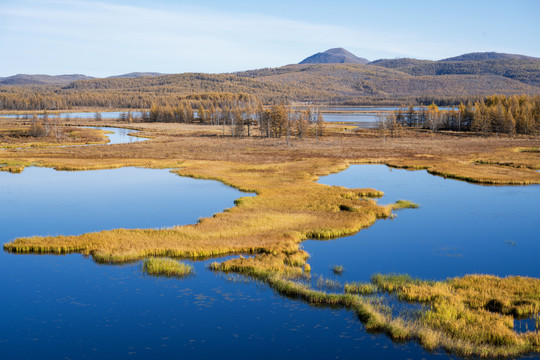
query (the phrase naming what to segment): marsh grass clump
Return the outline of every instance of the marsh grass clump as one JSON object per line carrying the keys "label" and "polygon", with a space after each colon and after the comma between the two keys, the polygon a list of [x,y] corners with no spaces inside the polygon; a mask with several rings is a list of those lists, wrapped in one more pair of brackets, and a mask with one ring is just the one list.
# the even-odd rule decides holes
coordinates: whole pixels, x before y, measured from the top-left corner
{"label": "marsh grass clump", "polygon": [[422,283],[422,281],[417,279],[413,279],[410,275],[406,274],[374,274],[371,278],[371,283],[377,286],[378,288],[388,292],[394,292],[402,289],[405,285]]}
{"label": "marsh grass clump", "polygon": [[[482,294],[485,300],[505,294],[513,293],[515,298],[509,298],[507,303],[521,306],[538,296],[535,288],[540,285],[540,279],[508,278],[503,279],[487,276],[466,277],[437,282],[415,279],[406,274],[394,275],[374,274],[371,284],[346,284],[345,293],[325,293],[325,289],[330,289],[336,285],[321,276],[317,280],[317,289],[313,289],[305,282],[300,282],[289,277],[290,267],[282,261],[274,260],[281,255],[258,255],[253,258],[229,260],[219,266],[220,271],[231,271],[247,275],[266,283],[281,295],[303,300],[316,306],[341,307],[354,311],[368,331],[383,332],[395,340],[401,341],[415,339],[428,349],[442,348],[462,356],[498,357],[503,356],[511,356],[540,351],[540,335],[536,332],[517,334],[513,329],[513,316],[487,310],[477,297]],[[421,310],[415,311],[414,316],[402,311],[395,314],[384,296],[375,296],[363,297],[358,295],[368,294],[376,290],[381,290],[398,295],[397,299],[409,302],[420,302],[424,304]],[[278,268],[267,260],[271,260],[276,264],[282,264]]]}
{"label": "marsh grass clump", "polygon": [[183,277],[193,275],[193,268],[191,265],[171,259],[165,258],[150,258],[143,261],[143,271],[147,274],[154,276]]}
{"label": "marsh grass clump", "polygon": [[401,209],[414,209],[419,208],[419,205],[411,201],[405,200],[398,200],[392,205],[392,209],[396,210]]}
{"label": "marsh grass clump", "polygon": [[337,275],[341,275],[344,271],[345,270],[343,266],[344,265],[333,265],[331,268],[332,272]]}
{"label": "marsh grass clump", "polygon": [[369,283],[354,282],[352,283],[346,283],[344,287],[344,290],[346,293],[364,295],[371,295],[377,293],[379,290],[377,286],[373,284]]}

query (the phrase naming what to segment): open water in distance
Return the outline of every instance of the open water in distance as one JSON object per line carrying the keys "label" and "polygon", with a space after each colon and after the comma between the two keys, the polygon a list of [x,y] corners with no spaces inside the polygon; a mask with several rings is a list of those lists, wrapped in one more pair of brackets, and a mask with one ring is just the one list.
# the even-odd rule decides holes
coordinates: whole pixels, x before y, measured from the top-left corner
{"label": "open water in distance", "polygon": [[[2,275],[0,345],[0,359],[147,359],[151,358],[184,359],[232,358],[239,359],[273,359],[277,358],[340,359],[448,359],[452,357],[441,351],[428,353],[415,343],[394,344],[384,335],[367,334],[358,320],[348,311],[310,307],[303,302],[280,297],[264,285],[210,272],[205,267],[211,260],[194,263],[196,276],[182,280],[143,276],[140,263],[117,266],[99,265],[77,254],[63,256],[43,255],[17,255],[0,252],[0,271]],[[0,173],[0,217],[2,221],[1,239],[3,243],[20,236],[56,234],[74,234],[120,227],[163,227],[194,222],[201,216],[206,216],[231,206],[233,199],[246,195],[215,182],[181,178],[166,171],[130,168],[79,172],[62,172],[41,168],[26,168],[22,174]],[[424,273],[412,261],[393,267],[392,260],[414,256],[418,246],[413,242],[410,252],[404,250],[409,240],[394,234],[392,243],[380,238],[364,241],[351,237],[325,242],[308,242],[305,247],[314,255],[310,261],[319,273],[327,275],[331,264],[342,263],[346,269],[344,275],[359,280],[374,272],[401,268],[414,275],[440,278],[453,271],[437,269],[438,263]],[[412,220],[405,215],[422,215],[419,210],[401,210],[394,221],[379,221],[375,227],[391,226]],[[455,189],[438,188],[447,198],[436,209],[452,206]],[[396,188],[394,195],[390,195],[383,202],[409,197],[424,206],[429,205]],[[522,263],[522,272],[536,273],[535,264],[526,257]],[[348,172],[346,177],[351,178],[351,187],[367,187],[367,179],[357,179]],[[513,196],[520,202],[531,193],[520,194],[521,187],[505,189],[519,192]],[[508,253],[528,244],[515,236],[516,247],[506,248]],[[373,250],[380,241],[386,241],[385,255]],[[369,257],[381,256],[378,260],[385,266],[374,266],[376,262],[365,260]],[[474,189],[483,187],[447,180]],[[401,172],[383,172],[379,175],[391,177]],[[331,258],[335,247],[339,253],[338,259]],[[420,194],[425,189],[420,182],[416,187]],[[471,203],[483,200],[470,197]],[[406,172],[413,176],[422,172]],[[469,230],[463,226],[461,234]]]}
{"label": "open water in distance", "polygon": [[[399,109],[398,107],[325,107],[320,109],[323,114],[324,120],[328,122],[353,122],[359,129],[372,129],[377,128],[377,116],[379,112],[395,111]],[[449,110],[452,108],[446,107],[439,107],[440,110]],[[414,107],[417,111],[421,107]]]}

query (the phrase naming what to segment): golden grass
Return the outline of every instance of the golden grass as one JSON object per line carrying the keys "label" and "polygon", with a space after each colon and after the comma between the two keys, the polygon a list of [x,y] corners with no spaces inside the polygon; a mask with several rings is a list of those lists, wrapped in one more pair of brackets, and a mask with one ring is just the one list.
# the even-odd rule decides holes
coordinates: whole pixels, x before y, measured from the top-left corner
{"label": "golden grass", "polygon": [[375,275],[372,280],[378,287],[387,291],[397,293],[401,300],[428,303],[430,308],[422,316],[420,325],[442,333],[447,339],[440,344],[455,344],[463,344],[459,351],[462,355],[494,356],[523,354],[529,352],[540,352],[539,332],[518,334],[513,329],[513,319],[537,314],[540,307],[540,279],[521,277],[509,277],[503,278],[487,275],[471,275],[440,282],[427,282],[413,279],[403,275]]}
{"label": "golden grass", "polygon": [[[222,263],[214,263],[211,268],[216,271],[231,272],[246,275],[266,283],[280,294],[321,306],[341,307],[354,311],[369,331],[384,332],[394,340],[417,340],[428,349],[443,348],[451,352],[464,356],[496,357],[501,356],[515,356],[533,352],[540,352],[540,336],[538,332],[531,332],[519,334],[513,331],[513,317],[488,310],[481,306],[471,306],[483,289],[490,289],[493,295],[505,296],[508,292],[512,293],[511,300],[520,304],[531,297],[539,301],[537,288],[540,283],[540,279],[514,278],[500,278],[479,275],[440,282],[429,282],[413,279],[405,275],[374,275],[371,284],[359,283],[349,283],[345,285],[345,294],[339,292],[339,284],[321,277],[316,281],[317,290],[297,280],[305,276],[300,265],[295,266],[287,264],[284,254],[261,254],[254,257],[233,259]],[[429,306],[419,319],[415,320],[399,315],[392,316],[383,303],[372,297],[380,291],[395,293],[403,300],[421,302]]]}
{"label": "golden grass", "polygon": [[[181,175],[199,178],[218,179],[241,190],[255,192],[259,196],[239,198],[236,206],[212,217],[201,219],[198,224],[159,230],[144,229],[130,230],[120,229],[76,236],[38,237],[19,239],[3,246],[6,250],[16,252],[60,253],[77,252],[92,255],[96,261],[107,262],[130,261],[150,256],[202,257],[236,253],[279,252],[290,249],[296,250],[299,242],[307,238],[332,238],[354,233],[372,224],[376,219],[390,216],[390,209],[359,198],[371,192],[364,189],[354,190],[318,184],[314,181],[321,172],[342,169],[345,164],[336,164],[323,160],[267,165],[245,165],[221,162],[184,162],[182,170],[175,170]],[[356,208],[355,212],[341,211],[343,205]]]}
{"label": "golden grass", "polygon": [[150,258],[144,260],[143,265],[143,271],[147,274],[155,276],[182,277],[188,276],[193,274],[193,268],[191,265],[171,259],[165,258]]}
{"label": "golden grass", "polygon": [[411,201],[405,200],[397,200],[395,204],[391,205],[394,210],[401,209],[414,209],[419,208],[419,205]]}
{"label": "golden grass", "polygon": [[72,127],[73,126],[59,126],[59,137],[57,138],[52,134],[46,137],[34,137],[28,135],[28,126],[16,124],[4,125],[0,130],[0,149],[36,148],[56,147],[60,146],[73,145],[103,144],[109,141],[104,135],[105,131],[97,129]]}
{"label": "golden grass", "polygon": [[373,284],[369,283],[366,283],[354,282],[352,283],[346,283],[344,287],[345,292],[347,293],[364,295],[368,295],[377,293],[379,290],[377,286]]}

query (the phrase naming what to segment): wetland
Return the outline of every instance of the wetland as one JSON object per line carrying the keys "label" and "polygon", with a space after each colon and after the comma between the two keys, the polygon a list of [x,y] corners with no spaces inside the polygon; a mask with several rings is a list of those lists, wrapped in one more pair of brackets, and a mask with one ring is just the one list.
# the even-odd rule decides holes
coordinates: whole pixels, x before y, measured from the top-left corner
{"label": "wetland", "polygon": [[[261,357],[272,358],[286,351],[294,356],[355,358],[358,354],[387,358],[451,358],[447,351],[464,355],[526,354],[535,349],[521,344],[534,340],[534,331],[512,343],[511,311],[522,311],[526,319],[529,308],[500,307],[507,352],[486,351],[486,340],[463,337],[453,342],[473,341],[466,347],[453,347],[444,326],[424,321],[422,327],[432,326],[430,334],[404,325],[411,307],[400,300],[405,296],[415,303],[419,289],[447,298],[446,286],[463,286],[469,273],[489,273],[503,277],[508,275],[537,276],[534,265],[524,267],[537,249],[529,212],[534,212],[539,186],[487,187],[434,176],[424,171],[391,170],[383,165],[351,165],[347,160],[370,148],[385,154],[378,162],[470,178],[483,183],[536,183],[536,152],[515,152],[516,145],[536,146],[534,141],[515,139],[484,139],[480,152],[461,147],[458,167],[443,155],[447,138],[436,136],[418,140],[407,137],[383,142],[368,137],[337,142],[329,137],[316,142],[298,142],[288,151],[280,141],[234,140],[212,137],[210,127],[168,127],[168,135],[163,135],[162,125],[136,126],[143,135],[156,134],[152,140],[126,145],[20,149],[3,153],[5,165],[22,167],[22,174],[0,173],[13,181],[14,207],[24,190],[36,187],[29,198],[45,195],[46,202],[58,199],[59,204],[48,206],[32,205],[15,215],[12,234],[5,237],[1,262],[9,291],[2,295],[3,306],[14,309],[8,316],[0,344],[8,358],[50,349],[50,356],[117,358],[158,356],[188,358],[217,356],[213,349],[246,348],[240,359],[270,343],[272,347]],[[71,199],[76,210],[80,188],[69,195],[70,184],[81,183],[84,189],[116,182],[98,177],[118,171],[118,188],[135,181],[135,187],[126,186],[127,195],[101,188],[80,203],[112,199],[113,205],[99,204],[98,210],[111,209],[101,225],[91,228],[100,214],[88,213],[81,222],[73,210],[56,223],[42,214],[32,215],[32,209],[55,209]],[[160,181],[161,176],[173,182],[198,179],[213,179],[258,196],[234,191],[232,198],[209,209],[225,186],[205,200],[177,201],[192,217],[182,218],[180,208],[162,212],[163,204],[181,189],[169,191]],[[192,275],[185,277],[154,277],[144,271],[143,260],[155,256],[174,257],[192,267]],[[426,153],[425,145],[437,141],[439,154],[406,158],[387,156],[405,144],[413,144],[413,151]],[[370,283],[371,298],[343,294],[343,285],[354,282]],[[373,275],[405,272],[423,280],[404,281]],[[519,228],[511,232],[504,221],[506,209]],[[68,181],[40,181],[56,174],[75,177]],[[419,205],[417,209],[402,209],[398,200],[408,200]],[[413,305],[413,320],[420,320],[425,307]],[[536,294],[533,286],[517,278],[525,293]],[[113,170],[58,172],[47,168],[75,170],[117,168]],[[169,212],[172,217],[163,223],[152,224],[152,213],[159,220]],[[508,156],[523,167],[501,165]],[[33,184],[22,179],[42,171]],[[343,142],[352,148],[348,155],[340,151]],[[73,252],[83,254],[27,256],[18,254],[63,254]],[[445,278],[458,276],[461,282],[445,283]],[[117,223],[123,215],[135,225]],[[66,193],[44,189],[55,184]],[[498,224],[490,234],[484,224]],[[464,309],[464,314],[478,316],[474,309]],[[507,147],[491,147],[490,142],[505,143]],[[489,284],[490,278],[479,277],[478,283]],[[489,159],[489,163],[471,165],[478,160]],[[476,294],[461,294],[465,302]],[[146,190],[158,191],[144,199]],[[154,201],[157,208],[143,212]],[[55,351],[67,340],[71,345]],[[127,204],[125,209],[116,209],[119,203]],[[304,159],[290,157],[302,152]],[[200,133],[208,130],[209,140]],[[201,212],[193,210],[200,203]],[[31,219],[44,218],[44,223]]]}

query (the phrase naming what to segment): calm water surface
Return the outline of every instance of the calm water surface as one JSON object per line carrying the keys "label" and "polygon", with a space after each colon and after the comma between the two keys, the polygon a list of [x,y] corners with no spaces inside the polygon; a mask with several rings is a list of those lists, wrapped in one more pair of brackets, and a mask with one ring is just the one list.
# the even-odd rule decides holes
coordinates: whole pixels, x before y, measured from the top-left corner
{"label": "calm water surface", "polygon": [[370,129],[377,128],[377,114],[373,113],[324,113],[323,116],[324,120],[328,122],[352,122],[360,128],[365,129]]}
{"label": "calm water surface", "polygon": [[[352,122],[356,124],[358,128],[365,129],[372,129],[377,128],[377,114],[386,111],[395,111],[400,109],[397,107],[326,107],[321,109],[325,121],[330,122]],[[439,107],[440,110],[449,110],[449,107]],[[338,112],[325,112],[325,110],[336,111]],[[421,107],[414,107],[417,111]],[[353,111],[350,113],[346,111]]]}
{"label": "calm water surface", "polygon": [[109,127],[88,127],[103,130],[110,133],[104,134],[110,139],[108,145],[130,143],[144,141],[148,140],[148,138],[144,138],[128,135],[131,134],[135,134],[140,131],[134,130],[121,128]]}
{"label": "calm water surface", "polygon": [[[212,260],[194,262],[196,276],[182,280],[150,277],[142,275],[140,263],[118,266],[99,265],[80,255],[55,256],[17,255],[0,252],[0,270],[2,274],[0,344],[0,359],[150,359],[209,359],[213,358],[258,359],[293,358],[326,359],[448,359],[452,357],[442,352],[428,353],[414,343],[394,344],[383,335],[366,334],[358,320],[348,311],[317,308],[276,295],[264,285],[210,272],[204,267]],[[246,195],[215,182],[182,178],[166,171],[130,168],[80,172],[57,172],[50,169],[28,168],[21,174],[0,173],[2,195],[0,199],[1,239],[5,243],[16,237],[38,234],[73,234],[119,227],[164,227],[195,222],[199,218],[232,206],[233,199]],[[437,234],[421,236],[438,228],[435,224],[429,225],[429,210],[436,212],[447,207],[456,208],[453,183],[469,187],[469,204],[484,201],[488,194],[476,199],[477,189],[500,189],[518,202],[538,193],[520,192],[535,187],[488,188],[427,176],[421,180],[406,180],[408,175],[424,174],[420,172],[404,172],[404,177],[389,183],[397,188],[384,187],[380,176],[391,178],[402,173],[382,167],[366,167],[367,177],[351,176],[354,167],[341,174],[351,187],[373,186],[389,193],[381,202],[391,202],[398,198],[409,198],[423,205],[420,210],[402,210],[396,220],[380,221],[373,227],[360,233],[364,238],[349,237],[327,242],[304,242],[311,254],[315,272],[328,275],[330,264],[341,263],[347,268],[343,276],[362,280],[375,271],[404,270],[415,275],[439,278],[453,272],[437,253],[439,239]],[[389,231],[389,238],[383,237],[380,229],[414,221],[416,215],[425,227],[416,233],[416,238]],[[534,252],[533,241],[526,241],[529,227],[512,238],[517,244],[507,248],[495,238],[489,247],[501,247],[509,254],[526,246]],[[436,191],[428,186],[430,179],[443,180],[444,203],[413,197],[417,192],[435,195]],[[475,249],[478,236],[468,236],[468,222],[463,225],[459,242]],[[529,255],[517,268],[523,273],[536,273],[536,266]],[[415,258],[423,264],[425,258],[435,257],[432,268],[423,272],[423,266],[415,266]],[[478,207],[471,212],[481,217],[493,218],[493,212]],[[501,222],[509,213],[502,210],[509,205],[503,202],[498,208],[503,217],[496,216],[494,222]],[[445,218],[455,229],[469,212],[457,218]],[[368,184],[370,171],[377,184]],[[334,177],[326,177],[325,182],[340,182]],[[525,209],[515,215],[518,219],[526,213]],[[462,250],[465,259],[472,255]],[[419,258],[417,251],[426,248]],[[495,234],[483,233],[487,239]],[[368,235],[373,228],[379,233]],[[409,187],[417,190],[407,193]]]}
{"label": "calm water surface", "polygon": [[430,279],[441,279],[473,273],[495,274],[500,276],[517,275],[540,277],[540,268],[537,264],[540,251],[540,218],[539,214],[540,186],[482,186],[433,176],[424,171],[410,171],[389,168],[383,165],[354,165],[345,171],[322,178],[321,183],[352,188],[371,187],[385,192],[385,196],[377,201],[383,204],[392,203],[399,199],[410,200],[420,205],[420,209],[406,209],[398,211],[396,219],[379,221],[373,226],[354,235],[333,241],[305,241],[302,246],[312,255],[310,263],[316,271],[329,273],[329,264],[343,264],[346,269],[341,279],[368,280],[371,274],[378,272],[387,273],[407,273],[418,277]]}

